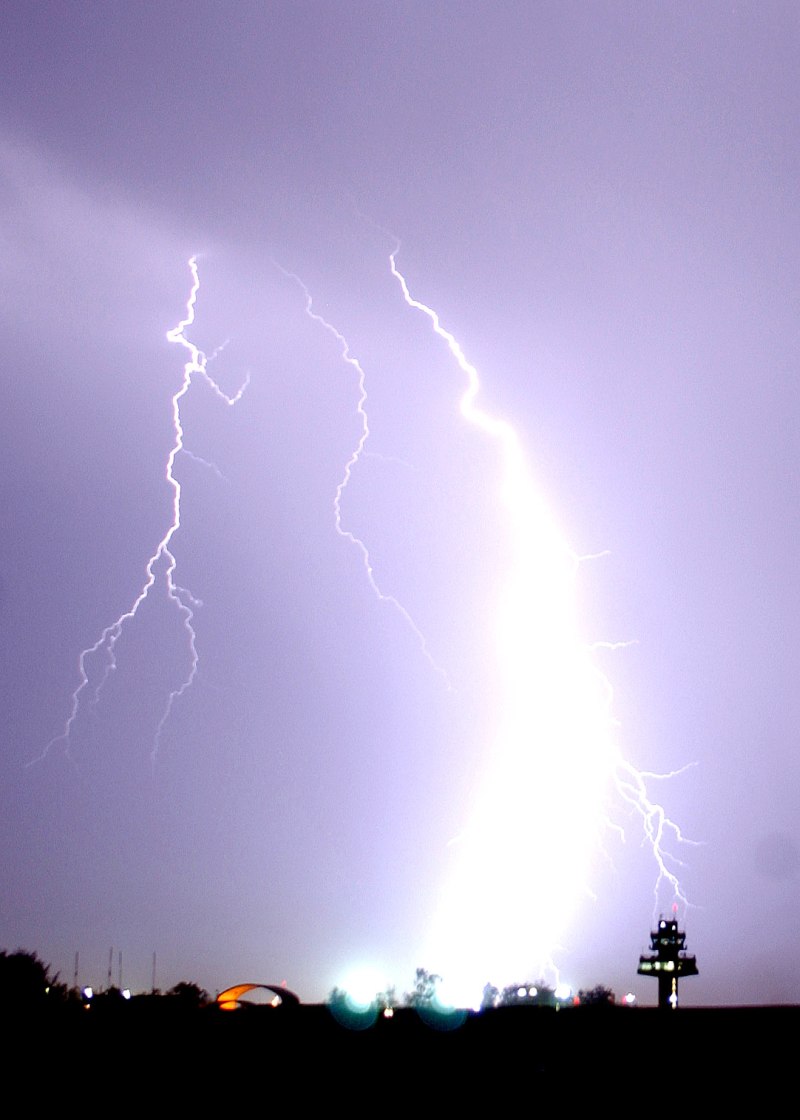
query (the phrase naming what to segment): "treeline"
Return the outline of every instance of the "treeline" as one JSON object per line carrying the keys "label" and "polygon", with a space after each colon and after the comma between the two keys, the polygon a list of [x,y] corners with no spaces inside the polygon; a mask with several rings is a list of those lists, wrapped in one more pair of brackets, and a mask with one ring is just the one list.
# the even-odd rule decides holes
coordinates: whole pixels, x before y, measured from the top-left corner
{"label": "treeline", "polygon": [[196,1009],[211,1003],[211,998],[206,990],[193,982],[181,981],[164,993],[158,990],[135,996],[128,991],[112,985],[105,989],[81,988],[68,985],[34,952],[17,948],[14,952],[0,951],[0,1004],[6,1010],[37,1010],[78,1007],[109,1007],[134,1001],[151,1000],[168,1001],[170,1006],[189,1010]]}
{"label": "treeline", "polygon": [[[13,952],[0,951],[0,1003],[4,1008],[29,1009],[80,1007],[84,1009],[109,1009],[129,1003],[158,1002],[161,1008],[168,1006],[176,1010],[196,1010],[216,1003],[205,989],[192,981],[181,981],[165,992],[158,990],[136,995],[127,990],[111,985],[104,989],[69,986],[34,952],[20,949]],[[338,1019],[337,1011],[348,1014],[352,1011],[387,1013],[408,1008],[423,1011],[448,1007],[440,976],[421,967],[416,969],[414,984],[408,992],[398,994],[394,986],[376,994],[360,995],[339,987],[333,988],[326,1002]],[[509,985],[501,989],[487,983],[483,991],[481,1010],[515,1006],[561,1007],[576,1006],[614,1006],[614,992],[601,985],[574,994],[561,992],[542,980]]]}
{"label": "treeline", "polygon": [[[615,996],[612,990],[602,985],[580,990],[577,994],[560,990],[541,979],[534,982],[529,980],[508,985],[501,989],[489,983],[484,986],[480,1010],[487,1010],[492,1008],[522,1005],[554,1008],[568,1006],[606,1006],[615,1004]],[[416,969],[414,986],[400,996],[394,986],[368,997],[368,1002],[382,1010],[391,1010],[404,1007],[419,1008],[437,1004],[448,1004],[441,976],[420,967]],[[336,987],[331,991],[327,1003],[334,1007],[344,1002],[359,1003],[359,996],[344,987]]]}

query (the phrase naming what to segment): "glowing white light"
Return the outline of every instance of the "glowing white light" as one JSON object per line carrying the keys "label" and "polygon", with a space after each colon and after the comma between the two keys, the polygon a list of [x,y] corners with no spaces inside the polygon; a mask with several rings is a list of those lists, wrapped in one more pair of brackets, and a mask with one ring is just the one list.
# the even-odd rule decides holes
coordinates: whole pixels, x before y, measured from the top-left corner
{"label": "glowing white light", "polygon": [[349,1003],[356,1009],[365,1009],[371,1006],[376,1000],[377,996],[386,986],[385,981],[377,970],[369,966],[360,966],[349,973],[344,981],[340,986],[347,995]]}
{"label": "glowing white light", "polygon": [[575,585],[580,559],[569,547],[555,519],[534,482],[515,429],[478,407],[479,376],[453,335],[442,327],[437,312],[414,298],[395,263],[399,246],[390,254],[390,267],[408,305],[426,316],[465,376],[466,386],[459,405],[463,418],[497,446],[501,469],[499,494],[506,513],[509,564],[496,589],[494,647],[500,685],[498,726],[466,828],[451,849],[454,862],[435,918],[428,959],[455,982],[472,983],[476,991],[488,980],[502,983],[536,969],[545,973],[581,898],[587,893],[592,860],[607,822],[607,800],[613,790],[639,813],[657,865],[656,897],[663,881],[683,901],[677,877],[668,867],[663,844],[666,828],[683,839],[660,807],[649,800],[644,776],[625,761],[616,742],[611,685],[594,662],[595,645],[582,634],[577,617]]}
{"label": "glowing white light", "polygon": [[440,1010],[447,1011],[459,1008],[470,1007],[472,1001],[464,1001],[463,997],[463,993],[459,991],[455,985],[447,981],[447,979],[442,979],[436,986],[433,998],[434,1005]]}

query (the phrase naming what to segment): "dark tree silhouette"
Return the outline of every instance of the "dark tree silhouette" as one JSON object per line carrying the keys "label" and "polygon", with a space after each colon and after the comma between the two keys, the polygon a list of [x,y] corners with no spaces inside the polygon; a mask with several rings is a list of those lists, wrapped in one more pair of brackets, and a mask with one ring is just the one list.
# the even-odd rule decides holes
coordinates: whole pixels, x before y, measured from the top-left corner
{"label": "dark tree silhouette", "polygon": [[588,990],[580,990],[578,994],[579,1005],[593,1007],[609,1007],[614,1005],[615,1001],[615,997],[612,990],[602,985],[598,985]]}
{"label": "dark tree silhouette", "polygon": [[41,961],[36,953],[18,949],[15,953],[0,952],[0,1002],[7,1007],[12,1003],[21,1007],[32,1006],[40,1006],[47,1000],[50,987],[56,982],[57,977],[50,977],[50,966]]}
{"label": "dark tree silhouette", "polygon": [[433,1002],[438,984],[442,981],[438,974],[431,973],[426,969],[418,967],[415,973],[415,981],[413,989],[405,995],[404,1001],[407,1006],[416,1007],[428,1005]]}
{"label": "dark tree silhouette", "polygon": [[184,1007],[196,1009],[208,1003],[210,999],[209,993],[203,988],[193,982],[180,981],[167,992],[167,996],[180,1002]]}

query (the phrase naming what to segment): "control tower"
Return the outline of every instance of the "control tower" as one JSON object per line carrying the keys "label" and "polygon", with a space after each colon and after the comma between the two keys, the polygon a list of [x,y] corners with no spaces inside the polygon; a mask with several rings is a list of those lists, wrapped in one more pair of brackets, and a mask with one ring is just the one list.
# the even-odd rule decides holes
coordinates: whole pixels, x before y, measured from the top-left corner
{"label": "control tower", "polygon": [[685,932],[679,931],[677,921],[660,919],[657,930],[651,932],[651,947],[653,955],[641,955],[637,971],[639,975],[656,977],[658,981],[658,1007],[664,1010],[675,1010],[678,1006],[678,981],[680,977],[694,976],[698,974],[696,958],[684,952]]}

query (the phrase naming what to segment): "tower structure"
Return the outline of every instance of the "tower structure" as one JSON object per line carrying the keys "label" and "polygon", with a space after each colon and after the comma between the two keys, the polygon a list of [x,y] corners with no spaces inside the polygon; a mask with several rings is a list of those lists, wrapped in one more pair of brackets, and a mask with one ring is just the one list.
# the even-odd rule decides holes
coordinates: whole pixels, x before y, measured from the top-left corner
{"label": "tower structure", "polygon": [[685,953],[685,932],[678,930],[678,921],[661,919],[656,930],[651,932],[651,943],[652,955],[641,955],[637,971],[639,975],[655,977],[658,981],[658,1007],[664,1010],[675,1010],[678,1006],[678,981],[680,977],[693,976],[699,974],[695,956]]}

